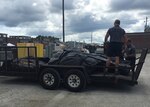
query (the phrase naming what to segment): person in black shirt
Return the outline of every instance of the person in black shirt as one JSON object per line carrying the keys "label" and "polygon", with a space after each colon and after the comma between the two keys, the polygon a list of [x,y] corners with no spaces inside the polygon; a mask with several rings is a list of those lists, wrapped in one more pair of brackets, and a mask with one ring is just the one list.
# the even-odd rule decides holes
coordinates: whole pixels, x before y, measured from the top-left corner
{"label": "person in black shirt", "polygon": [[134,70],[136,58],[136,49],[134,45],[133,45],[131,40],[129,39],[128,39],[126,47],[124,51],[124,56],[127,61],[129,61],[132,69],[133,72]]}
{"label": "person in black shirt", "polygon": [[122,51],[122,47],[127,38],[126,38],[125,34],[125,30],[120,27],[120,20],[115,20],[114,25],[114,27],[110,28],[107,32],[105,38],[105,43],[107,42],[109,37],[110,37],[109,46],[107,51],[108,61],[106,63],[106,69],[105,69],[107,72],[107,68],[110,64],[112,56],[113,57],[115,57],[115,63],[116,67],[115,71],[118,72],[118,67],[120,58],[119,60],[120,55],[121,57]]}

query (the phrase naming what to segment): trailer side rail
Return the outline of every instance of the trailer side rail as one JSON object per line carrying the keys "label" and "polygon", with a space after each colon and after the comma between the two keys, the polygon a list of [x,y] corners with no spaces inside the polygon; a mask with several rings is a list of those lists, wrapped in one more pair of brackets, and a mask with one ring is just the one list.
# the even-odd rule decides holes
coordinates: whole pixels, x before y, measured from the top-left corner
{"label": "trailer side rail", "polygon": [[144,63],[145,61],[146,56],[148,52],[148,49],[146,48],[144,49],[142,49],[142,51],[141,55],[137,64],[135,65],[136,69],[134,73],[134,77],[133,80],[136,81],[137,81],[137,80],[139,77],[141,71]]}

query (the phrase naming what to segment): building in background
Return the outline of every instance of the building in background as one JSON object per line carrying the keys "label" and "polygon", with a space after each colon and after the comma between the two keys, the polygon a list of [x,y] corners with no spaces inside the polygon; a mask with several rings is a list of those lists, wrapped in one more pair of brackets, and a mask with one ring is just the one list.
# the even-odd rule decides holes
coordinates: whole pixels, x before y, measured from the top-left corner
{"label": "building in background", "polygon": [[79,48],[83,48],[85,44],[85,43],[74,41],[68,41],[64,44],[68,47],[66,48],[72,49]]}
{"label": "building in background", "polygon": [[0,33],[0,46],[4,46],[7,45],[7,34],[3,33]]}
{"label": "building in background", "polygon": [[27,43],[32,42],[32,40],[30,36],[9,36],[8,41],[8,43],[11,43],[15,45],[18,43]]}
{"label": "building in background", "polygon": [[49,43],[55,43],[59,42],[59,38],[57,38],[49,36],[38,36],[34,38],[33,38],[30,36],[9,36],[8,41],[8,43],[11,43],[15,45],[18,43],[40,43],[44,44],[44,48],[46,45],[49,45]]}
{"label": "building in background", "polygon": [[35,38],[32,38],[32,42],[36,43],[40,43],[44,44],[44,47],[47,46],[52,43],[60,43],[59,38],[54,37],[50,36],[42,36],[40,35]]}
{"label": "building in background", "polygon": [[141,50],[139,49],[146,48],[150,49],[150,32],[138,32],[136,33],[126,33],[127,37],[131,39],[133,44],[135,45],[136,49]]}

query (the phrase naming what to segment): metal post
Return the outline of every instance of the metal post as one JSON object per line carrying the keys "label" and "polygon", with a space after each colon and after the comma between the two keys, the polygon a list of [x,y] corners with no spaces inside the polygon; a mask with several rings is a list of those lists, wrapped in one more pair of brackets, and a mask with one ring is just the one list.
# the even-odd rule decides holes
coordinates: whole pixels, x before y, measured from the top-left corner
{"label": "metal post", "polygon": [[29,47],[27,47],[28,55],[27,59],[28,57],[28,69],[29,71],[30,63],[30,58],[29,60],[30,56],[29,58],[30,54],[29,50],[30,52]]}
{"label": "metal post", "polygon": [[36,68],[36,72],[38,72],[39,68],[39,64],[37,56],[37,47],[34,47],[35,53],[35,59],[36,63],[35,64]]}
{"label": "metal post", "polygon": [[6,35],[6,47],[8,42],[7,34]]}
{"label": "metal post", "polygon": [[5,70],[7,73],[8,69],[7,66],[8,68],[7,58],[8,54],[7,56],[7,49],[9,49],[5,46],[4,45],[5,57],[5,64],[6,62],[5,66]]}
{"label": "metal post", "polygon": [[63,23],[62,27],[63,25],[63,42],[65,42],[65,18],[64,5],[64,0],[62,0],[62,16],[63,20],[62,18]]}
{"label": "metal post", "polygon": [[92,45],[93,37],[93,32],[91,32],[91,43]]}
{"label": "metal post", "polygon": [[148,17],[146,17],[146,21],[144,21],[145,23],[145,27],[144,32],[147,32],[147,28],[148,26],[147,27]]}
{"label": "metal post", "polygon": [[147,27],[148,16],[147,18],[146,16],[146,21],[145,26]]}

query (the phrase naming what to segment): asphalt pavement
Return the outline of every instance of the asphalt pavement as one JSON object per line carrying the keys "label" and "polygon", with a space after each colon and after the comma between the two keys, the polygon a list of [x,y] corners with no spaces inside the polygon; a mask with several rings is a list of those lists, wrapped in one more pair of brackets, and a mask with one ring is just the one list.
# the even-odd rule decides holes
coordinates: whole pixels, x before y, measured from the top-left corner
{"label": "asphalt pavement", "polygon": [[131,87],[132,86],[122,85],[118,85],[118,86],[111,84],[101,84],[99,83],[93,84],[87,87],[87,89],[83,92],[76,93],[72,92],[70,92],[64,88],[62,87],[61,87],[57,90],[46,90],[44,89],[34,80],[25,79],[13,77],[0,77],[0,107],[150,107],[150,54],[146,57],[146,61],[143,68],[138,81],[138,85]]}

